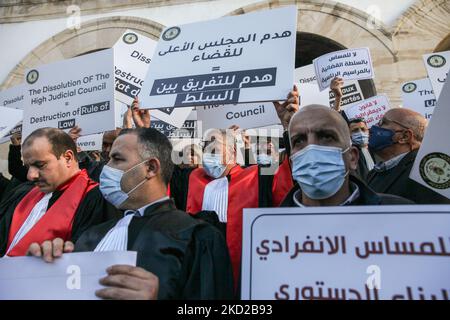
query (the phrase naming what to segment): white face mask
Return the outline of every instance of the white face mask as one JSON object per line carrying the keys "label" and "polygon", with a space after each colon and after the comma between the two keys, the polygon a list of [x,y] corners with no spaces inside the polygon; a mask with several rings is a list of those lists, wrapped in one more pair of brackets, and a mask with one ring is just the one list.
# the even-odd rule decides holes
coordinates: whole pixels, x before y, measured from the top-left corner
{"label": "white face mask", "polygon": [[273,159],[270,155],[264,154],[258,154],[257,157],[257,164],[260,165],[271,165],[273,161]]}
{"label": "white face mask", "polygon": [[129,192],[125,193],[121,188],[121,181],[124,175],[125,174],[142,164],[149,160],[144,160],[126,171],[121,170],[111,167],[107,165],[104,166],[100,175],[100,191],[106,200],[119,209],[122,204],[128,199],[130,194],[147,181],[147,179],[145,178],[133,188]]}
{"label": "white face mask", "polygon": [[202,160],[203,168],[208,175],[213,178],[216,179],[222,176],[222,175],[226,169],[227,165],[223,164],[222,163],[222,154],[218,154],[204,153],[203,156]]}

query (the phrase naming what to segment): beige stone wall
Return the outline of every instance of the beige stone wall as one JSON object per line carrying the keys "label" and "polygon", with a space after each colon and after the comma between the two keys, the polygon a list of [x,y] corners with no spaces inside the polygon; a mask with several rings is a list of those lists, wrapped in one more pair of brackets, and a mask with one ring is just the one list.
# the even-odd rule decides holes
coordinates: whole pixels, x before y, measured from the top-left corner
{"label": "beige stone wall", "polygon": [[[321,0],[276,0],[262,2],[235,10],[230,15],[240,14],[290,4],[296,4],[298,8],[298,31],[316,34],[331,39],[346,47],[370,47],[375,69],[375,84],[378,92],[388,94],[393,105],[401,104],[400,84],[405,81],[426,77],[426,72],[420,56],[426,53],[450,49],[450,0],[419,0],[403,14],[393,28],[388,28],[379,21],[375,21],[364,12],[348,6],[331,1]],[[110,47],[127,27],[157,39],[163,26],[148,19],[118,16],[99,19],[83,24],[79,30],[65,30],[44,42],[27,55],[11,72],[5,81],[0,85],[1,90],[22,82],[24,70],[37,65],[71,57],[88,51]],[[166,5],[196,1],[144,1],[138,0],[125,2],[119,1],[99,1],[90,0],[81,2],[83,10],[90,12],[101,10],[122,10],[126,3],[128,7]],[[0,12],[9,10],[9,14],[4,18],[15,19],[25,16],[36,18],[37,13],[41,15],[61,13],[62,8],[67,5],[66,1],[58,1],[57,3],[49,2],[36,12],[26,12],[33,4],[24,4],[21,11],[14,6],[0,7]]]}
{"label": "beige stone wall", "polygon": [[364,12],[348,6],[330,1],[316,0],[279,0],[277,1],[268,1],[236,10],[229,14],[241,14],[253,11],[266,9],[288,4],[296,4],[298,8],[298,31],[316,34],[329,38],[348,48],[355,47],[370,47],[375,71],[375,83],[378,93],[386,93],[389,97],[393,106],[401,105],[401,97],[400,84],[409,80],[422,78],[426,77],[426,72],[422,59],[422,54],[438,51],[450,50],[450,0],[419,0],[400,18],[393,28],[389,28],[379,21],[375,21]]}
{"label": "beige stone wall", "polygon": [[67,8],[71,5],[76,5],[80,8],[80,12],[84,15],[112,12],[117,12],[129,9],[137,9],[167,6],[196,2],[204,2],[209,0],[129,0],[125,1],[119,0],[111,0],[107,1],[103,0],[60,1],[35,0],[2,0],[0,3],[0,23],[14,23],[28,21],[59,18],[67,16]]}
{"label": "beige stone wall", "polygon": [[394,47],[397,55],[396,71],[400,83],[412,79],[416,79],[423,78],[427,76],[426,70],[422,58],[423,54],[450,50],[450,1],[446,0],[419,0],[398,21],[395,28],[392,33]]}
{"label": "beige stone wall", "polygon": [[140,33],[156,40],[158,39],[163,26],[155,22],[143,18],[117,16],[92,20],[84,24],[78,29],[67,29],[57,34],[40,45],[27,55],[10,73],[7,78],[0,87],[0,89],[5,89],[23,82],[23,76],[26,69],[39,65],[73,57],[90,51],[112,47],[126,29],[132,29]]}

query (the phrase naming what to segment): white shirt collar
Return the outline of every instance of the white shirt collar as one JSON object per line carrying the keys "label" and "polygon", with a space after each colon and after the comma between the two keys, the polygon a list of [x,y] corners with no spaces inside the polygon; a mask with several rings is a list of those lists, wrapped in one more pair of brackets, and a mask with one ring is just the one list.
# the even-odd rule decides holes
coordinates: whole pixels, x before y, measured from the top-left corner
{"label": "white shirt collar", "polygon": [[393,158],[383,162],[381,162],[375,165],[374,169],[377,171],[386,171],[391,169],[398,165],[401,161],[408,153],[408,152],[404,153],[403,153]]}

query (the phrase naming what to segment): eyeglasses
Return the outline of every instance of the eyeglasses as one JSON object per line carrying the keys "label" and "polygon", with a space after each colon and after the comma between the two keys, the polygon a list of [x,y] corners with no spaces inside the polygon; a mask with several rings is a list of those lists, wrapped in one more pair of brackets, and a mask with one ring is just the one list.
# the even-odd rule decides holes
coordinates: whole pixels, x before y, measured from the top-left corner
{"label": "eyeglasses", "polygon": [[407,130],[411,128],[407,126],[398,121],[390,119],[386,117],[384,117],[378,122],[378,126],[383,126],[385,124],[389,124],[387,123],[392,122],[402,127]]}

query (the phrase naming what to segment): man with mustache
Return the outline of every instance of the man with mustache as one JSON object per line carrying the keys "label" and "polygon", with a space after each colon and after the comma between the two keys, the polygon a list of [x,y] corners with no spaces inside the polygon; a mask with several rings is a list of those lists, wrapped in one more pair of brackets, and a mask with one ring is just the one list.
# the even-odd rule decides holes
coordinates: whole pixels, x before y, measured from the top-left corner
{"label": "man with mustache", "polygon": [[41,243],[49,239],[60,238],[74,241],[89,227],[113,218],[117,211],[103,199],[96,182],[92,181],[85,170],[80,170],[76,155],[77,151],[75,143],[70,136],[61,130],[52,128],[41,128],[30,134],[23,143],[22,148],[23,161],[27,169],[27,179],[30,181],[15,188],[0,205],[0,256],[21,256],[25,255],[31,243],[36,242]]}

